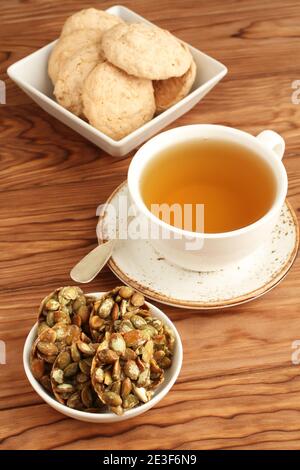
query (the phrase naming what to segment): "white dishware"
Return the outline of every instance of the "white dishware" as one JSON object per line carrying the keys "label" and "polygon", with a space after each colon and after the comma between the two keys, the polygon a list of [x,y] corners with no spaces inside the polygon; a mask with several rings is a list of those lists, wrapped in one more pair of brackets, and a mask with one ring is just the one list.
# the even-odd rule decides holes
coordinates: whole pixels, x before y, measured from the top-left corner
{"label": "white dishware", "polygon": [[[69,417],[82,421],[97,423],[110,423],[127,420],[138,416],[150,409],[162,400],[167,394],[175,382],[180,372],[183,359],[183,353],[181,340],[178,332],[175,326],[169,318],[157,307],[148,302],[146,302],[152,314],[156,317],[161,320],[173,331],[175,338],[175,343],[174,354],[171,367],[165,371],[165,380],[157,389],[153,397],[150,401],[130,410],[125,411],[123,415],[119,416],[111,412],[103,413],[92,413],[76,410],[59,403],[49,394],[35,378],[32,373],[30,367],[30,353],[32,345],[36,337],[37,331],[37,323],[33,326],[26,339],[23,351],[23,363],[26,375],[32,387],[45,402],[57,411]],[[105,293],[96,292],[87,295],[98,298]]]}
{"label": "white dishware", "polygon": [[[197,70],[195,82],[191,91],[186,97],[127,136],[117,142],[85,121],[64,108],[57,103],[53,95],[53,86],[48,75],[47,66],[50,54],[56,42],[54,41],[15,63],[8,68],[7,73],[12,80],[41,107],[47,112],[83,136],[108,153],[114,156],[123,156],[140,145],[163,128],[188,111],[208,93],[227,73],[227,69],[224,65],[192,46],[188,45],[196,64]],[[151,24],[149,21],[125,7],[121,6],[114,6],[105,10],[129,23],[140,22]]]}
{"label": "white dishware", "polygon": [[[285,146],[284,141],[280,135],[270,130],[265,130],[255,137],[243,131],[225,126],[205,124],[178,127],[164,132],[151,139],[138,150],[130,164],[128,172],[128,187],[131,198],[141,216],[153,226],[164,230],[164,237],[150,240],[153,245],[167,260],[184,268],[199,271],[214,271],[238,262],[251,255],[262,246],[269,237],[278,219],[286,197],[288,184],[286,170],[281,160],[283,156]],[[272,206],[266,214],[255,222],[245,227],[230,232],[216,233],[191,232],[169,225],[150,212],[143,200],[141,193],[141,181],[147,164],[161,151],[177,143],[187,142],[196,139],[209,139],[225,141],[241,144],[256,154],[256,158],[268,161],[269,170],[273,175],[277,190]],[[191,250],[191,242],[199,242],[199,249],[195,243]],[[255,191],[255,181],[253,181],[253,191]]]}
{"label": "white dishware", "polygon": [[[152,300],[177,307],[199,310],[212,310],[235,306],[250,301],[267,293],[283,280],[292,266],[296,258],[299,245],[299,229],[297,217],[290,204],[287,200],[283,206],[277,223],[262,247],[246,258],[228,266],[223,269],[209,272],[188,270],[170,262],[156,250],[150,240],[142,239],[135,240],[129,237],[122,239],[117,239],[108,265],[113,272],[122,282],[137,289]],[[118,225],[120,201],[128,198],[128,187],[126,181],[116,189],[106,203],[115,208]],[[100,223],[107,227],[115,223],[113,212],[107,211],[105,216]]]}

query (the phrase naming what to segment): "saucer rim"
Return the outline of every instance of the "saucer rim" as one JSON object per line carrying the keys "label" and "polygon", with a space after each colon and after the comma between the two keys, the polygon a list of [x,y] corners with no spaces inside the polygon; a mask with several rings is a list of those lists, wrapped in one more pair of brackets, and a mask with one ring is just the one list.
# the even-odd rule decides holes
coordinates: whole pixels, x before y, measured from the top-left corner
{"label": "saucer rim", "polygon": [[[274,274],[270,280],[262,286],[252,291],[237,297],[212,302],[185,300],[176,299],[167,295],[161,294],[154,289],[150,289],[137,281],[131,278],[118,267],[112,256],[107,263],[112,272],[123,282],[144,294],[148,298],[166,305],[181,308],[186,308],[198,310],[215,310],[237,306],[254,300],[269,292],[283,281],[293,265],[298,253],[299,247],[299,223],[295,211],[286,197],[285,203],[292,217],[293,223],[296,230],[295,245],[290,255],[282,269]],[[127,179],[119,185],[114,190],[107,199],[105,204],[109,204],[112,200],[127,184]],[[99,238],[97,243],[101,244],[102,242]]]}

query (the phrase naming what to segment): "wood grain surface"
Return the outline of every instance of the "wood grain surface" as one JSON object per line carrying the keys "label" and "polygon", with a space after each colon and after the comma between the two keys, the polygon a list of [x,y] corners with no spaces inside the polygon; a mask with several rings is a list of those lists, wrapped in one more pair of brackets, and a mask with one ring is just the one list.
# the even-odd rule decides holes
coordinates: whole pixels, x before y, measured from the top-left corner
{"label": "wood grain surface", "polygon": [[[47,406],[32,389],[25,376],[22,363],[22,351],[25,338],[36,317],[38,303],[51,289],[70,283],[69,272],[74,263],[96,245],[96,209],[125,178],[132,154],[122,160],[112,158],[37,107],[7,76],[6,70],[9,65],[56,38],[66,17],[76,10],[93,5],[104,9],[112,5],[112,1],[0,0],[0,46],[1,78],[7,85],[7,105],[0,105],[0,156],[1,160],[0,211],[0,311],[0,339],[6,343],[7,363],[0,366],[0,449],[259,449],[300,448],[300,367],[291,363],[292,342],[300,338],[300,264],[297,260],[284,282],[262,298],[242,306],[213,313],[206,313],[163,307],[178,328],[183,340],[184,362],[178,381],[164,400],[141,417],[113,425],[95,425],[68,419]],[[237,127],[255,134],[268,127],[283,134],[287,145],[285,163],[289,178],[289,199],[298,215],[300,210],[300,106],[292,103],[292,81],[300,79],[299,26],[300,0],[226,0],[149,0],[123,1],[123,4],[227,65],[229,72],[225,79],[191,111],[172,126],[194,123],[217,123]],[[86,289],[93,291],[111,289],[118,281],[107,268]]]}

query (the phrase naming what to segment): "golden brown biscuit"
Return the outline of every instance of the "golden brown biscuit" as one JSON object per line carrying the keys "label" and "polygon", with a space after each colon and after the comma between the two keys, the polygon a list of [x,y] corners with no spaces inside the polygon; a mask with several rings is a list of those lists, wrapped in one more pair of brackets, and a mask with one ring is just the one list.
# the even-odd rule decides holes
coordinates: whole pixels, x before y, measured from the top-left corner
{"label": "golden brown biscuit", "polygon": [[84,82],[86,78],[96,65],[104,61],[99,45],[93,44],[87,48],[81,49],[64,61],[59,71],[54,90],[54,94],[58,102],[68,110],[79,116],[82,115],[83,108],[82,103],[82,91]]}
{"label": "golden brown biscuit", "polygon": [[139,23],[123,24],[115,26],[104,33],[102,39],[102,48],[104,55],[109,62],[125,71],[129,74],[139,77],[147,78],[153,80],[162,80],[177,76],[182,76],[189,68],[191,64],[191,56],[187,51],[183,44],[169,32],[160,28]]}
{"label": "golden brown biscuit", "polygon": [[112,15],[104,11],[93,8],[87,8],[79,11],[69,17],[64,24],[61,35],[62,36],[73,33],[75,31],[85,29],[97,29],[102,33],[108,29],[120,23],[124,23],[122,19],[114,15]]}
{"label": "golden brown biscuit", "polygon": [[129,75],[107,62],[105,62],[96,66],[86,79],[84,84],[82,96],[84,113],[91,125],[117,141],[141,126],[152,118],[155,111],[155,103],[152,82],[146,79],[140,79]]}
{"label": "golden brown biscuit", "polygon": [[48,64],[48,73],[53,84],[55,84],[58,77],[59,71],[62,65],[63,61],[70,57],[80,49],[89,47],[93,44],[100,44],[102,33],[94,29],[90,30],[81,30],[62,37],[58,40],[53,49],[50,56]]}
{"label": "golden brown biscuit", "polygon": [[181,100],[188,94],[195,80],[196,74],[196,65],[193,59],[191,65],[185,74],[180,77],[173,77],[166,80],[153,81],[154,92],[157,112],[162,112]]}

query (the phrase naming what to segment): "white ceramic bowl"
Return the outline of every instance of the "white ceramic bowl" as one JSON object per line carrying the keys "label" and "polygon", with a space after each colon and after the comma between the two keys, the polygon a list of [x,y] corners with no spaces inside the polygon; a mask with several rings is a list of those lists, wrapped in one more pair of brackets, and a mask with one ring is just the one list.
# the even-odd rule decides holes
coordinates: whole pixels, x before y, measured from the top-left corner
{"label": "white ceramic bowl", "polygon": [[[113,156],[123,156],[144,142],[163,128],[188,111],[216,85],[227,72],[227,68],[219,62],[189,45],[197,67],[197,72],[195,82],[189,95],[130,134],[118,141],[112,139],[69,111],[65,109],[55,101],[53,94],[53,86],[48,76],[47,67],[48,59],[56,41],[53,42],[22,59],[9,67],[7,71],[10,78],[44,110]],[[129,9],[122,6],[113,6],[106,11],[120,17],[128,23],[137,22],[150,23]]]}
{"label": "white ceramic bowl", "polygon": [[[52,397],[41,385],[35,378],[32,373],[30,367],[30,352],[32,344],[36,337],[37,327],[37,323],[33,326],[26,339],[23,351],[23,363],[26,375],[33,388],[44,401],[56,410],[69,417],[83,421],[97,423],[108,423],[121,421],[133,418],[141,414],[150,409],[163,399],[163,398],[169,391],[175,382],[180,372],[183,358],[183,353],[181,340],[178,332],[171,320],[158,308],[147,301],[146,303],[149,307],[152,314],[156,317],[162,320],[165,324],[171,328],[175,336],[175,346],[173,359],[171,367],[165,373],[165,380],[157,389],[152,399],[148,402],[125,412],[121,417],[113,413],[102,413],[104,414],[91,413],[75,410],[61,404]],[[88,295],[100,297],[103,293],[96,292]]]}

